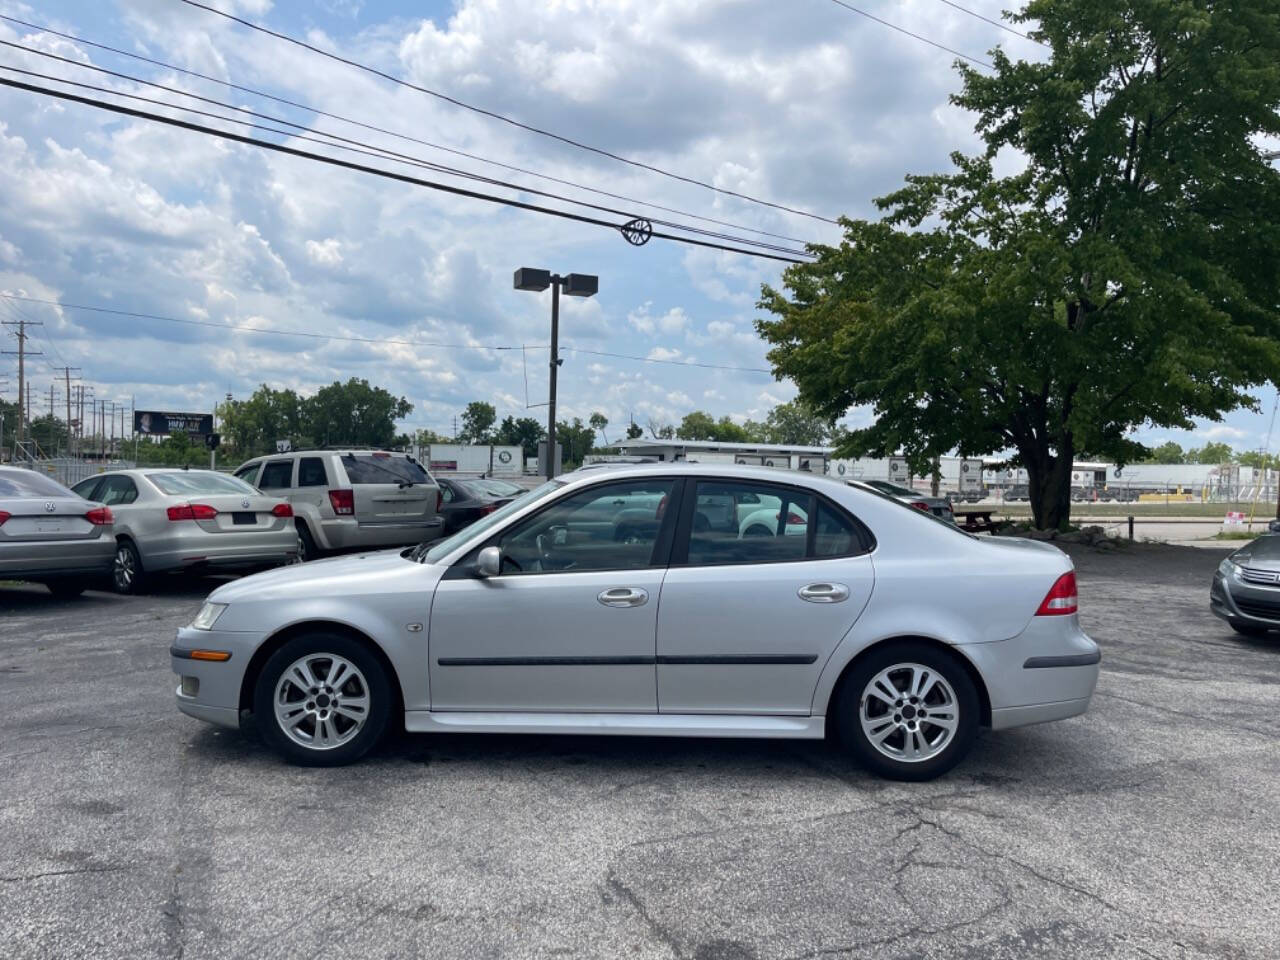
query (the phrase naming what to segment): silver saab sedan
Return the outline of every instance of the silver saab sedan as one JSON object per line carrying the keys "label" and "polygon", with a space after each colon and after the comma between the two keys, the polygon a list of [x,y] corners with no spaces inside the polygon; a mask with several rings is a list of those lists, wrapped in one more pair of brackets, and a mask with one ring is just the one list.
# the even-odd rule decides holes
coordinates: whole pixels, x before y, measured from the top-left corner
{"label": "silver saab sedan", "polygon": [[[763,468],[658,463],[586,469],[552,480],[436,545],[329,560],[259,574],[216,589],[170,649],[180,711],[231,728],[250,712],[266,741],[290,761],[329,766],[353,761],[371,749],[395,717],[411,732],[515,732],[819,739],[831,731],[868,767],[885,776],[918,781],[940,775],[962,759],[982,726],[1000,729],[1070,717],[1086,711],[1098,676],[1100,652],[1078,622],[1075,575],[1069,558],[1047,543],[974,537],[892,498],[824,478]],[[742,520],[771,506],[772,535],[745,534]]]}

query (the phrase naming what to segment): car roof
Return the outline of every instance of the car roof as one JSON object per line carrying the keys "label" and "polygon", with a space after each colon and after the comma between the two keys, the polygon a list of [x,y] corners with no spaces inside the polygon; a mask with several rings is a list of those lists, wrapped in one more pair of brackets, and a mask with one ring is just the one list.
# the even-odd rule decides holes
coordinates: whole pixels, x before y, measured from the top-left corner
{"label": "car roof", "polygon": [[811,487],[815,489],[843,490],[848,488],[842,481],[820,474],[762,466],[674,461],[659,462],[652,461],[641,464],[602,463],[588,465],[572,472],[560,475],[558,479],[566,483],[584,483],[601,479],[623,479],[631,477],[670,476],[686,476],[741,479],[767,483],[778,483]]}

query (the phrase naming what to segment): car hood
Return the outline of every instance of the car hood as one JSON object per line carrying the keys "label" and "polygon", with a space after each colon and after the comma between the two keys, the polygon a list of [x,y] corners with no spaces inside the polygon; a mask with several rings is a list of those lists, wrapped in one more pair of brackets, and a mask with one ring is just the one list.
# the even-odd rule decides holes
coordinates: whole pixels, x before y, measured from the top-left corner
{"label": "car hood", "polygon": [[415,578],[421,582],[424,566],[401,556],[402,550],[396,549],[333,558],[285,566],[239,579],[217,588],[208,598],[210,602],[227,603],[249,600],[257,601],[301,597],[330,597],[381,592],[394,589],[396,580]]}

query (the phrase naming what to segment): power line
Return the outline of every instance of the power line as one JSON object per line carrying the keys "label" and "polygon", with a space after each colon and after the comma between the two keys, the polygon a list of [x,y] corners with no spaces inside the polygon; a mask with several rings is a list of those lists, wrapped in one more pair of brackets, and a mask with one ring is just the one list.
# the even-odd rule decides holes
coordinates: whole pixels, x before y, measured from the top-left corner
{"label": "power line", "polygon": [[960,5],[952,0],[939,0],[944,4],[970,16],[983,21],[1020,38],[1045,46],[1050,46],[1044,42],[1033,37],[1028,34],[1017,30],[1000,21],[994,19]]}
{"label": "power line", "polygon": [[[993,64],[951,48],[929,38],[911,31],[851,5],[843,0],[830,0],[835,4],[863,17],[871,20],[907,36],[974,63],[984,68],[991,70],[995,69]],[[191,2],[191,0],[181,0],[181,2]]]}
{"label": "power line", "polygon": [[[12,66],[0,64],[2,70],[128,99],[253,128],[366,156],[390,160],[490,185],[545,197],[590,209],[622,216],[630,220],[640,216],[636,212],[616,209],[435,163],[363,142],[318,130],[290,121],[103,68],[83,64],[52,54],[0,40],[0,44],[17,48],[183,96],[187,96],[231,110],[330,138],[327,140],[165,101]],[[712,231],[672,221],[655,219],[650,222],[686,232],[799,256],[807,256],[806,252],[760,240]]]}
{"label": "power line", "polygon": [[[548,348],[546,344],[508,345],[491,346],[476,344],[455,344],[430,341],[365,337],[286,330],[275,328],[181,318],[73,303],[6,293],[0,293],[0,299],[47,305],[65,309],[80,310],[138,319],[151,320],[249,333],[385,345],[420,346],[453,349],[511,351]],[[767,369],[653,358],[565,346],[561,350],[606,357],[652,363],[746,372],[771,373]]]}
{"label": "power line", "polygon": [[[59,99],[82,104],[118,114],[139,118],[273,151],[456,195],[554,216],[564,219],[600,226],[621,232],[625,225],[484,193],[299,149],[190,122],[70,93],[0,77],[0,84]],[[803,262],[791,257],[651,230],[646,236],[789,263]]]}
{"label": "power line", "polygon": [[824,222],[838,225],[838,220],[720,187],[708,182],[676,173],[519,121],[496,112],[470,104],[441,92],[406,81],[376,68],[325,50],[304,41],[194,0],[178,0],[183,3],[219,16],[261,33],[287,42],[396,84],[431,96],[459,107],[598,155],[719,193]]}
{"label": "power line", "polygon": [[[497,167],[621,201],[638,204],[692,219],[797,243],[805,243],[809,241],[715,218],[604,190],[489,158],[325,111],[312,106],[134,53],[0,13],[0,19],[122,56],[312,113],[316,115]],[[0,43],[55,60],[177,93],[239,111],[253,113],[247,109],[224,104],[176,88],[172,88],[44,51],[5,41]],[[344,139],[325,131],[313,130],[323,136]],[[296,126],[288,120],[275,121]]]}

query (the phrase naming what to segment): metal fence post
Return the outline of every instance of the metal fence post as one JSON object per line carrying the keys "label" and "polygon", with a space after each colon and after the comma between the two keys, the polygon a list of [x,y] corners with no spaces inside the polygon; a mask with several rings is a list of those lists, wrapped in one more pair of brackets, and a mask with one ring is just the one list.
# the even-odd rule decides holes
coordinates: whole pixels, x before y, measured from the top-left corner
{"label": "metal fence post", "polygon": [[1128,515],[1128,539],[1133,542],[1134,539],[1134,515]]}

